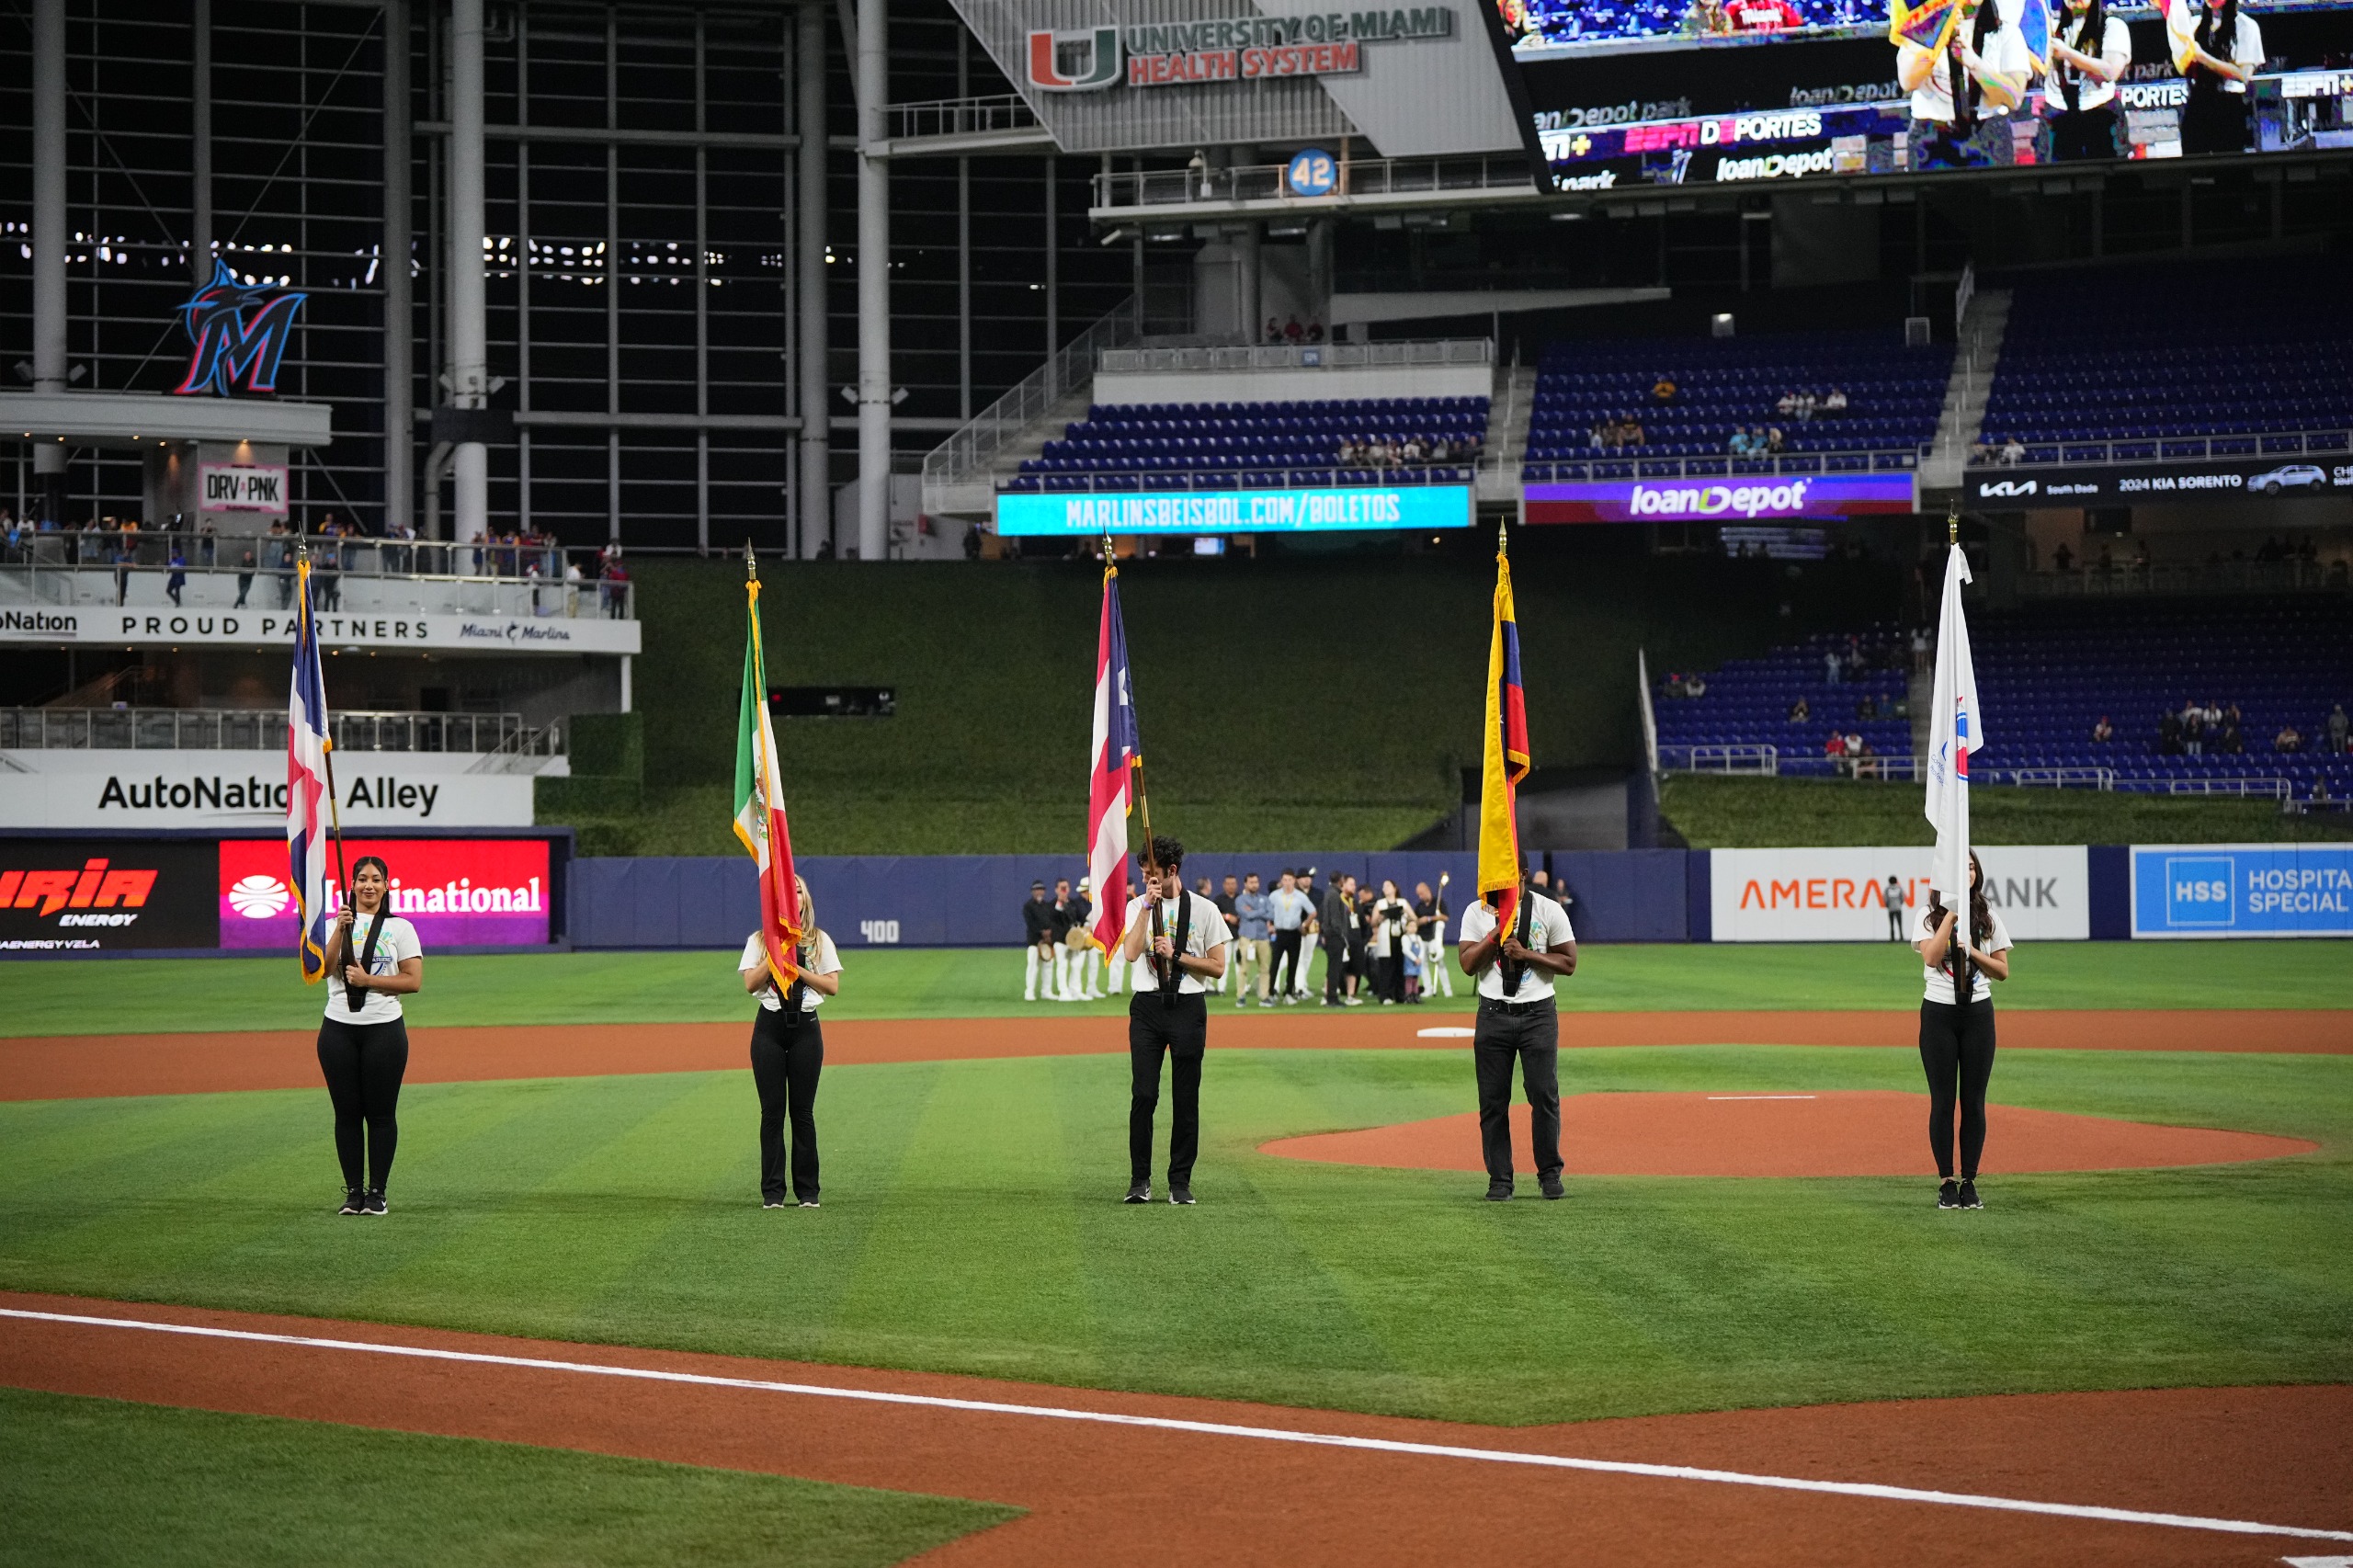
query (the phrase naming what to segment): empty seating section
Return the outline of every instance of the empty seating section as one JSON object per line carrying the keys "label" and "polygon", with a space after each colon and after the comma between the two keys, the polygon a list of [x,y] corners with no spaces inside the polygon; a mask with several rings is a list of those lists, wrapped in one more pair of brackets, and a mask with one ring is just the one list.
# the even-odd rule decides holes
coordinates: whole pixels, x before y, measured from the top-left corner
{"label": "empty seating section", "polygon": [[[1064,440],[1046,442],[1040,459],[1024,460],[1008,488],[1026,491],[1211,490],[1335,484],[1468,483],[1486,433],[1490,401],[1483,396],[1277,402],[1093,405],[1086,420],[1066,426]],[[1386,448],[1382,460],[1341,461],[1343,446]]]}
{"label": "empty seating section", "polygon": [[[2353,712],[2353,606],[2339,598],[2225,606],[2120,601],[1976,618],[1972,639],[1988,743],[1972,762],[1972,774],[1987,782],[2054,781],[2051,769],[2108,769],[2118,790],[2196,793],[2213,787],[2270,794],[2282,778],[2296,801],[2313,801],[2316,783],[2339,802],[2353,791],[2353,756],[2328,752],[2330,710],[2340,702]],[[1867,699],[1885,712],[1907,687],[1893,628],[1860,634],[1870,668],[1831,684],[1824,654],[1850,646],[1847,636],[1820,637],[1707,674],[1704,695],[1693,699],[1657,693],[1658,736],[1668,766],[1724,767],[1724,754],[1687,756],[1679,747],[1777,747],[1781,774],[1851,772],[1824,757],[1830,731],[1860,733],[1881,758],[1912,752],[1910,719],[1858,720],[1858,706]],[[2192,702],[2239,710],[2237,751],[2210,729],[2197,756],[2161,733],[2163,717]],[[2302,748],[2286,754],[2274,749],[2282,729],[2293,726]],[[2115,733],[2106,743],[2092,738],[2103,716]],[[1802,697],[1808,716],[1793,721],[1790,710]]]}
{"label": "empty seating section", "polygon": [[[1729,451],[1735,430],[1781,432],[1780,468],[1800,472],[1911,465],[1933,440],[1951,375],[1949,346],[1905,347],[1891,330],[1748,337],[1585,341],[1552,347],[1540,361],[1526,457],[1531,480],[1585,476],[1551,472],[1550,463],[1674,459],[1718,460],[1715,465],[1688,472],[1770,472],[1774,457]],[[1825,401],[1835,390],[1846,396],[1846,409],[1802,418],[1778,406],[1786,395],[1807,393]],[[1597,445],[1596,428],[1628,421],[1641,425],[1643,437],[1640,447]],[[1672,383],[1672,396],[1661,397],[1660,382]],[[1893,461],[1874,461],[1872,454],[1896,454]]]}
{"label": "empty seating section", "polygon": [[[1997,452],[2013,440],[2027,448],[2023,460],[2054,462],[2345,450],[2353,418],[2353,310],[2340,282],[2265,263],[2260,288],[2245,294],[2206,273],[2153,268],[2017,283],[1979,440]],[[2122,451],[2086,443],[2137,442]],[[2189,450],[2164,446],[2200,437]],[[2327,433],[2321,441],[2302,438],[2305,432]]]}
{"label": "empty seating section", "polygon": [[[1659,742],[1669,767],[1719,767],[1732,760],[1736,770],[1753,767],[1752,760],[1702,753],[1687,757],[1682,748],[1776,747],[1779,774],[1804,776],[1849,771],[1824,750],[1831,735],[1859,736],[1870,745],[1871,759],[1908,758],[1912,751],[1912,722],[1899,710],[1906,697],[1909,665],[1908,635],[1891,626],[1856,634],[1817,635],[1804,642],[1776,649],[1762,658],[1733,661],[1705,676],[1705,692],[1696,699],[1659,695],[1654,707]],[[1827,678],[1827,656],[1835,652],[1841,659],[1840,679],[1834,685]],[[1850,654],[1862,653],[1862,667],[1852,667]],[[1802,699],[1803,717],[1794,712]]]}

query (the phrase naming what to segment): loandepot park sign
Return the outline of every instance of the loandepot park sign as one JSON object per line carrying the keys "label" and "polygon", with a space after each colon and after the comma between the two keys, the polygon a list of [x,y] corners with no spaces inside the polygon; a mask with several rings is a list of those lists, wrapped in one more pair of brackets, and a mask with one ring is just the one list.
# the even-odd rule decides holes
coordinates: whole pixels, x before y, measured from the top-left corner
{"label": "loandepot park sign", "polygon": [[1374,44],[1452,40],[1456,35],[1456,13],[1447,6],[1222,18],[1074,30],[1034,29],[1028,33],[1027,80],[1030,87],[1051,92],[1096,91],[1120,85],[1154,87],[1358,73],[1364,47]]}
{"label": "loandepot park sign", "polygon": [[1097,537],[1106,534],[1202,534],[1461,528],[1472,523],[1471,490],[1465,485],[1429,485],[1162,494],[1002,494],[997,498],[996,532],[1007,536]]}

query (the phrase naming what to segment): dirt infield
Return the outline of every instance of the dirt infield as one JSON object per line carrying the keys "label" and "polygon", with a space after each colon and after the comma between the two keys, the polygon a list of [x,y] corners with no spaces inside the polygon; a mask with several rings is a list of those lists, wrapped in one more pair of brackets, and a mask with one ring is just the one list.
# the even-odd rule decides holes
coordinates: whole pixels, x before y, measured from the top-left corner
{"label": "dirt infield", "polygon": [[[104,1034],[0,1039],[0,1101],[316,1086],[313,1032],[275,1030],[129,1036]],[[420,1028],[412,1031],[411,1084],[729,1069],[746,1065],[748,1022]],[[2330,1010],[2016,1011],[2000,1015],[2003,1049],[2077,1049],[2353,1053],[2353,1015]],[[1562,1015],[1562,1045],[1574,1048],[1733,1044],[1908,1047],[1916,1040],[1917,1012],[1571,1012]],[[1125,1051],[1124,1025],[1118,1017],[1064,1016],[990,1019],[830,1020],[825,1025],[827,1065],[1117,1052]],[[1218,1049],[1457,1049],[1468,1036],[1422,1030],[1468,1030],[1471,1016],[1418,1009],[1328,1011],[1212,1012],[1211,1043]]]}
{"label": "dirt infield", "polygon": [[[1703,1475],[1628,1475],[1513,1463],[1519,1454],[1696,1467],[1793,1480],[1909,1488],[2338,1531],[2353,1524],[2353,1388],[2333,1386],[2015,1396],[1658,1417],[1516,1429],[341,1323],[8,1295],[6,1308],[333,1339],[342,1346],[213,1338],[9,1318],[0,1337],[0,1381],[14,1386],[237,1412],[481,1437],[997,1501],[1028,1509],[1027,1517],[942,1549],[926,1560],[956,1566],[1174,1562],[1365,1564],[1574,1560],[1633,1565],[2042,1564],[2276,1564],[2286,1552],[2353,1551],[2351,1543],[1724,1483]],[[1223,1431],[1143,1426],[597,1374],[597,1367],[1222,1426]],[[489,1365],[372,1353],[350,1342],[563,1363]],[[1384,1451],[1281,1440],[1280,1433],[1455,1448],[1454,1454]]]}
{"label": "dirt infield", "polygon": [[[1911,1176],[1923,1170],[1927,1096],[1884,1091],[1826,1091],[1811,1094],[1617,1093],[1570,1095],[1563,1100],[1563,1150],[1568,1174],[1733,1177]],[[2167,1126],[2005,1106],[1989,1107],[1988,1171],[2031,1172],[2140,1168],[2249,1162],[2313,1152],[2319,1145],[2302,1140],[2245,1132]],[[1483,1170],[1475,1112],[1393,1126],[1279,1139],[1258,1146],[1263,1153],[1315,1162],[1470,1172]],[[1523,1155],[1529,1147],[1529,1107],[1512,1108],[1514,1148]]]}

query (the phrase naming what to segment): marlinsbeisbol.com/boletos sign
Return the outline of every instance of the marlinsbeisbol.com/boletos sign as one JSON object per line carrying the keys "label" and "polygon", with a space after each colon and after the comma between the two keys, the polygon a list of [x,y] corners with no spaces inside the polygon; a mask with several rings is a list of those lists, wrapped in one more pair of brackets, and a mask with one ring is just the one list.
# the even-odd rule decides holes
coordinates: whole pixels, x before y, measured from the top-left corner
{"label": "marlinsbeisbol.com/boletos sign", "polygon": [[2057,465],[1970,470],[1963,482],[1969,497],[1978,504],[2023,507],[2250,499],[2262,500],[2330,495],[2353,491],[2353,463],[2336,460],[2325,463],[2298,459],[2191,464],[2065,467]]}
{"label": "marlinsbeisbol.com/boletos sign", "polygon": [[[449,651],[620,655],[642,652],[641,626],[634,620],[601,618],[331,613],[316,616],[320,641],[325,649]],[[291,610],[217,610],[132,608],[9,608],[0,611],[0,643],[117,646],[195,644],[269,647],[291,643],[298,619]]]}
{"label": "marlinsbeisbol.com/boletos sign", "polygon": [[129,949],[211,949],[220,939],[212,887],[218,856],[211,841],[62,838],[0,840],[0,953],[68,952]]}

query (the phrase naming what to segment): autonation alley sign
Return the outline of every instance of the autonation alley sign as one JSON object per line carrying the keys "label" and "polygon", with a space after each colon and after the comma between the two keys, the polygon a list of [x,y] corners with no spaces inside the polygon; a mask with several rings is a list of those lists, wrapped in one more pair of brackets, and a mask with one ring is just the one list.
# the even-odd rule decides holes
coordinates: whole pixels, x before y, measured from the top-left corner
{"label": "autonation alley sign", "polygon": [[[608,619],[378,613],[318,614],[319,642],[329,649],[506,652],[619,655],[642,652],[642,634],[638,621]],[[215,610],[75,607],[73,608],[0,608],[0,644],[89,645],[220,644],[263,648],[292,642],[298,620],[293,610]]]}
{"label": "autonation alley sign", "polygon": [[[97,829],[236,829],[283,824],[287,807],[286,767],[277,753],[211,751],[169,752],[90,749],[67,751],[21,750],[0,752],[0,820],[19,827]],[[528,774],[467,772],[483,759],[467,755],[358,753],[337,750],[335,762],[341,820],[348,828],[528,827],[533,823],[533,778]]]}

